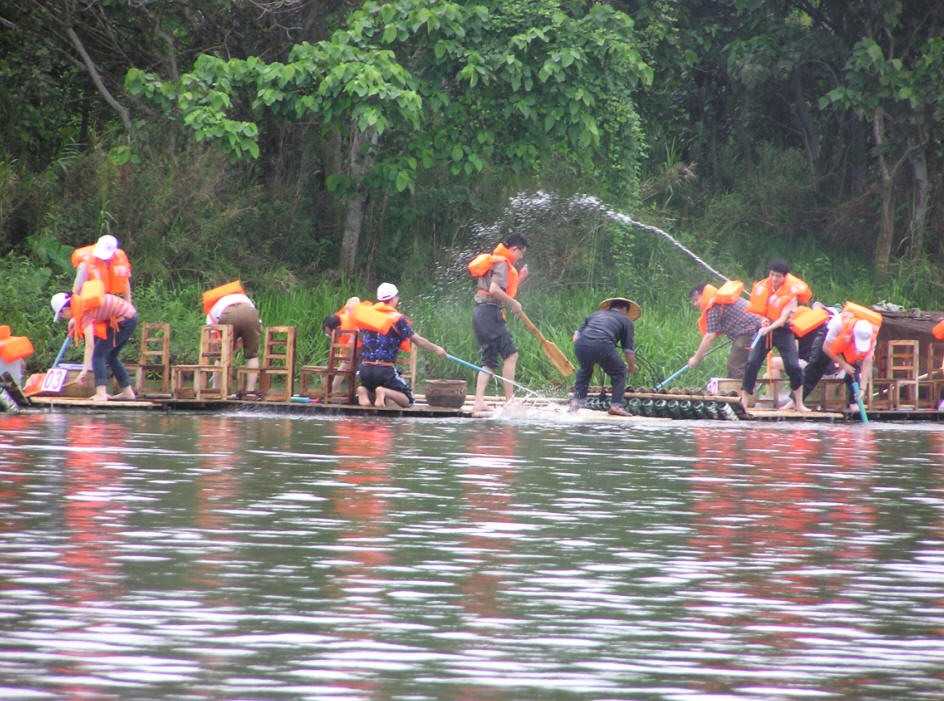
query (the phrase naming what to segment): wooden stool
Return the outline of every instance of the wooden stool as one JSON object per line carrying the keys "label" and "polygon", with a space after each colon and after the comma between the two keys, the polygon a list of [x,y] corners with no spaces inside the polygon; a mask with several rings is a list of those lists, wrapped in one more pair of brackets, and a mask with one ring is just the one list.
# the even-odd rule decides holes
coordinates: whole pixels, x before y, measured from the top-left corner
{"label": "wooden stool", "polygon": [[[135,391],[137,395],[144,396],[169,395],[171,384],[170,359],[170,323],[144,323],[140,325],[141,331],[140,354],[139,363],[136,368]],[[159,388],[150,386],[150,382],[159,382]]]}
{"label": "wooden stool", "polygon": [[201,330],[199,362],[194,365],[176,365],[172,367],[172,392],[176,398],[212,399],[227,399],[230,393],[232,370],[233,344],[233,327],[229,325],[204,325]]}
{"label": "wooden stool", "polygon": [[245,393],[249,376],[258,374],[258,391],[265,400],[289,401],[294,391],[296,336],[297,331],[295,326],[268,326],[265,332],[259,369],[243,367],[237,368],[237,392]]}

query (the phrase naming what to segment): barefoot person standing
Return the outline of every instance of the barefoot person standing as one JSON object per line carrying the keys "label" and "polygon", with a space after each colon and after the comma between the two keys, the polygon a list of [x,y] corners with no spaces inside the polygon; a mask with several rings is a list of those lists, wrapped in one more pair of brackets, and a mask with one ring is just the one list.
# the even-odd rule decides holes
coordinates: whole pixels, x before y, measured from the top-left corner
{"label": "barefoot person standing", "polygon": [[[104,293],[102,284],[95,287],[95,280],[83,286],[83,292],[79,295],[62,292],[55,294],[51,300],[55,322],[62,318],[70,320],[70,333],[74,336],[76,344],[84,340],[85,346],[82,370],[77,379],[81,383],[91,368],[94,374],[95,394],[90,398],[94,401],[105,401],[109,399],[132,400],[136,398],[131,385],[129,374],[119,358],[119,354],[137,327],[139,320],[137,311],[131,303],[115,295]],[[107,393],[107,368],[110,368],[120,391],[111,397]]]}

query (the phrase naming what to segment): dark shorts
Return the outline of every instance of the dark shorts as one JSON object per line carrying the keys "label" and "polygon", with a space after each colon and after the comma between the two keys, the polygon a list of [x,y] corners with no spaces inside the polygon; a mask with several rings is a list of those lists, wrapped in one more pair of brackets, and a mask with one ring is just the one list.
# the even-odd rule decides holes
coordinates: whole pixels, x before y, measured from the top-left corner
{"label": "dark shorts", "polygon": [[519,352],[502,316],[502,308],[492,304],[482,303],[475,306],[472,316],[474,333],[481,349],[481,365],[494,370],[499,367],[499,358],[504,359]]}
{"label": "dark shorts", "polygon": [[411,389],[395,367],[387,365],[373,365],[362,363],[358,373],[360,385],[373,392],[377,387],[381,387],[402,392],[408,399],[411,406],[415,400]]}
{"label": "dark shorts", "polygon": [[235,344],[239,338],[243,340],[243,354],[245,359],[249,360],[258,357],[258,352],[261,333],[261,320],[257,309],[247,304],[234,304],[225,308],[220,316],[219,323],[233,325],[233,339]]}

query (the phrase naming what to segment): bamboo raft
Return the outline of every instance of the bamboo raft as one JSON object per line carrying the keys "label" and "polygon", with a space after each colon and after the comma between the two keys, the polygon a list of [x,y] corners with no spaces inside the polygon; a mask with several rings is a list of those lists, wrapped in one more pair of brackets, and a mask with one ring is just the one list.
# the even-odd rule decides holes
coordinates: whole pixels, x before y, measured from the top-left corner
{"label": "bamboo raft", "polygon": [[[437,406],[428,402],[426,395],[418,394],[413,407],[364,407],[354,404],[316,402],[304,397],[292,397],[288,400],[267,400],[263,398],[195,399],[179,398],[169,395],[142,397],[133,401],[96,402],[87,398],[71,396],[25,396],[8,374],[0,380],[0,410],[11,412],[152,412],[229,412],[312,416],[353,415],[390,417],[499,419],[507,410],[502,398],[494,396],[485,398],[493,410],[488,412],[473,412],[471,399],[465,398],[460,406]],[[559,416],[563,420],[612,423],[689,420],[708,421],[795,421],[836,423],[859,422],[858,412],[822,411],[800,412],[758,405],[745,412],[736,396],[722,396],[678,389],[660,392],[632,390],[624,394],[624,403],[631,416],[623,417],[608,414],[604,388],[592,387],[585,407],[574,413],[568,412],[567,399],[538,397],[514,401],[512,415]],[[869,421],[944,421],[944,412],[933,410],[868,411]]]}

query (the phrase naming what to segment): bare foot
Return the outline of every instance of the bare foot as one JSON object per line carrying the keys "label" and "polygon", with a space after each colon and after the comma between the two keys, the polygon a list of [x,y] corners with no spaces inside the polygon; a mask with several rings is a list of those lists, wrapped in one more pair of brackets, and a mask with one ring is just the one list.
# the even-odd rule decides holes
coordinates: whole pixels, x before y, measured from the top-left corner
{"label": "bare foot", "polygon": [[797,408],[796,406],[796,411],[803,413],[807,413],[811,412],[811,409],[807,407],[803,404],[801,403]]}
{"label": "bare foot", "polygon": [[375,397],[374,406],[378,408],[386,408],[386,394],[384,388],[378,387],[375,391]]}
{"label": "bare foot", "polygon": [[790,399],[779,407],[779,410],[784,411],[788,411],[794,409],[794,403],[793,399]]}
{"label": "bare foot", "polygon": [[121,392],[109,396],[109,399],[114,400],[120,400],[131,401],[136,399],[136,395],[130,386],[124,388]]}
{"label": "bare foot", "polygon": [[483,412],[487,412],[491,410],[487,404],[483,403],[481,404],[474,404],[473,408],[473,412],[479,413]]}
{"label": "bare foot", "polygon": [[107,402],[109,398],[107,394],[101,393],[96,392],[90,399],[94,402]]}
{"label": "bare foot", "polygon": [[357,392],[357,396],[359,405],[363,407],[367,407],[371,406],[370,395],[369,391],[365,387],[359,386]]}

